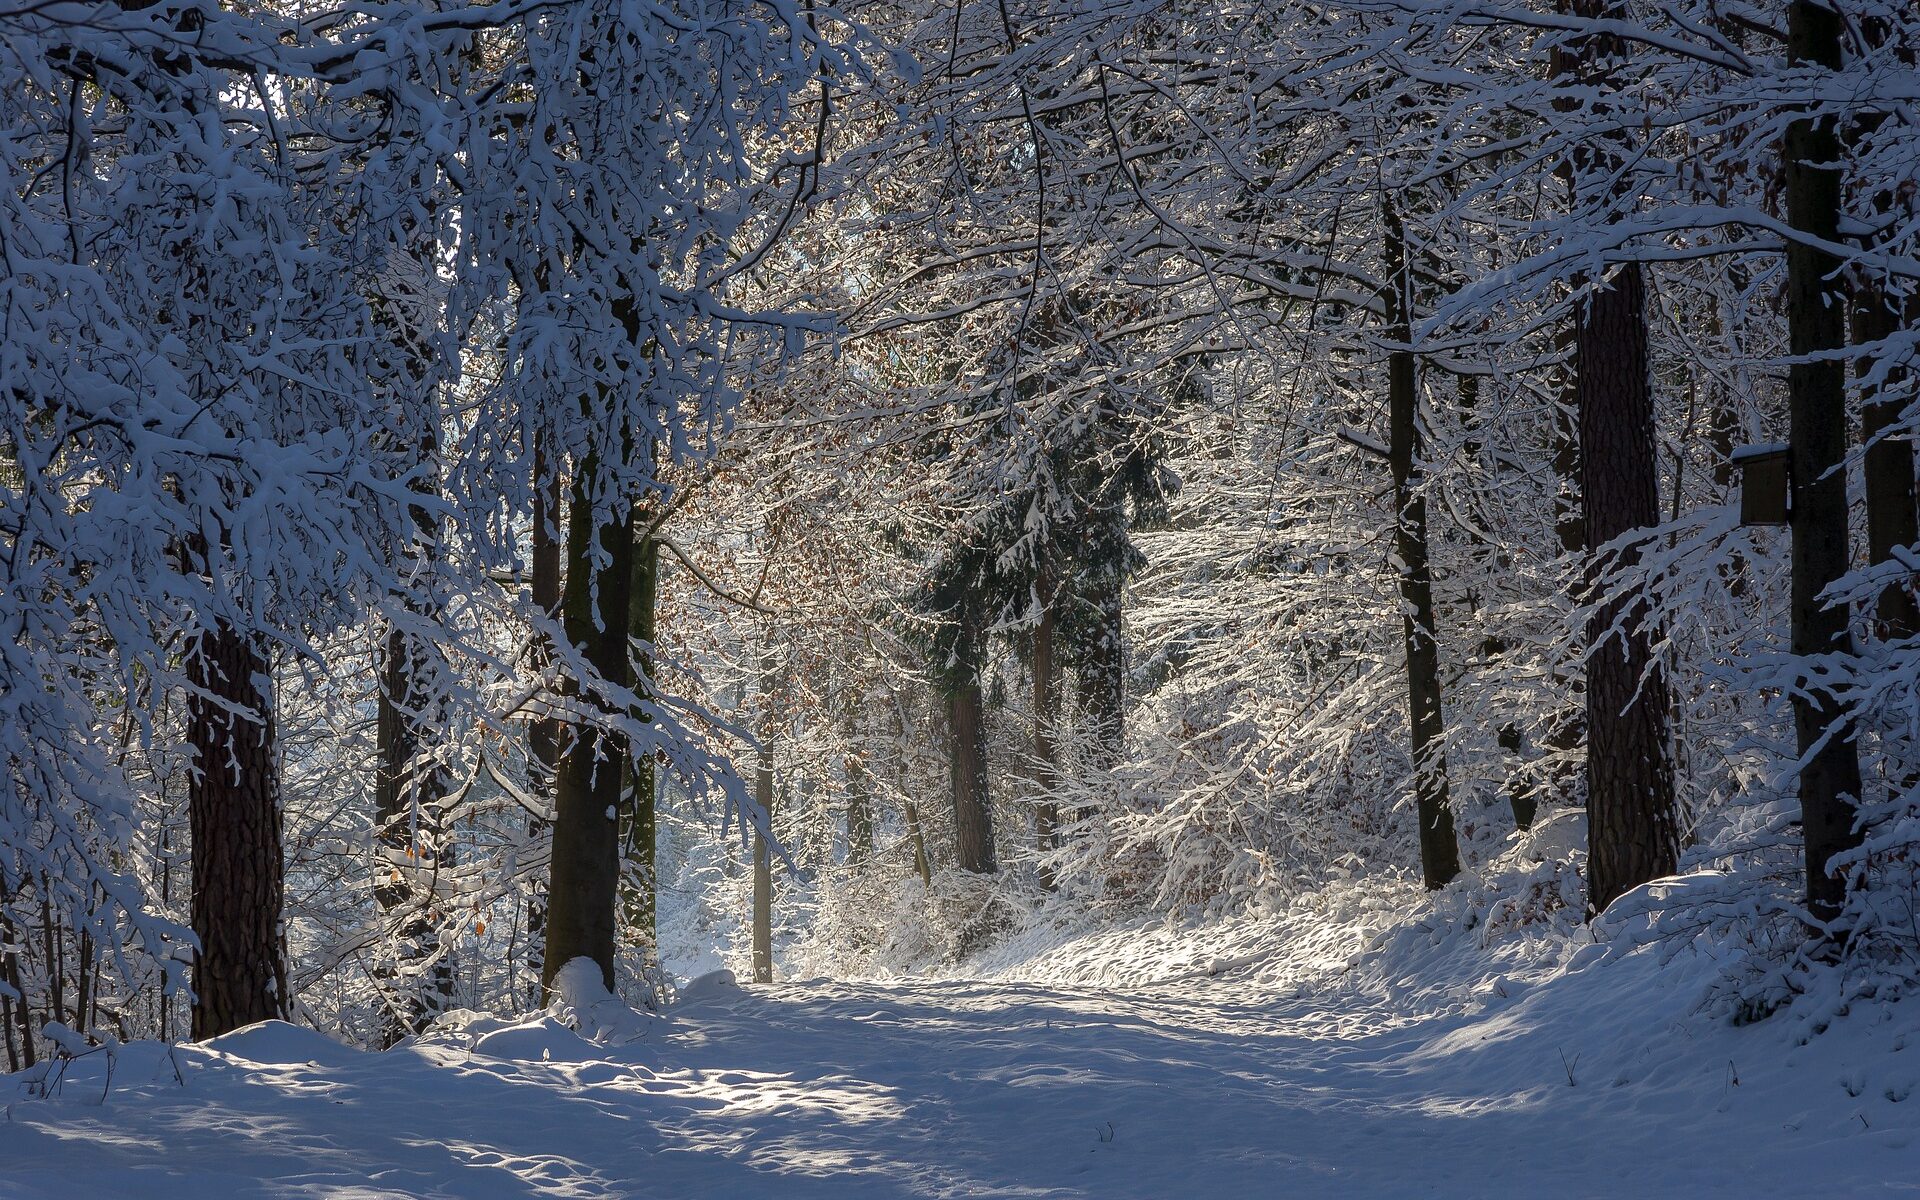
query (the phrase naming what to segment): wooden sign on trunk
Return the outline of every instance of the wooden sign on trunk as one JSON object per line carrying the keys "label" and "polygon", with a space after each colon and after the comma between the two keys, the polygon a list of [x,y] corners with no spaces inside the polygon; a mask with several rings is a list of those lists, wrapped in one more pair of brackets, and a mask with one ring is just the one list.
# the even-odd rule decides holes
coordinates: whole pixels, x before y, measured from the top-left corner
{"label": "wooden sign on trunk", "polygon": [[1732,453],[1730,461],[1739,474],[1741,483],[1741,525],[1746,526],[1783,526],[1791,522],[1789,448],[1784,442],[1740,447]]}

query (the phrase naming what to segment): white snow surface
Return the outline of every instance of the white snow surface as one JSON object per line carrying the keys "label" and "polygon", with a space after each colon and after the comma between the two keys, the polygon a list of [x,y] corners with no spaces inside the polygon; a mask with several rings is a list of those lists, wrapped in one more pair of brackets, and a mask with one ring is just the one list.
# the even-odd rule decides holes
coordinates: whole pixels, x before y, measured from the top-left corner
{"label": "white snow surface", "polygon": [[613,1014],[602,991],[585,1019],[572,1008],[511,1020],[464,1012],[387,1053],[362,1053],[291,1025],[265,1024],[198,1046],[139,1044],[75,1059],[49,1097],[35,1098],[26,1074],[0,1079],[0,1198],[382,1197],[1346,1197],[1914,1195],[1920,1183],[1920,1004],[1862,1004],[1815,1037],[1787,1014],[1737,1028],[1701,1010],[1716,967],[1698,955],[1611,954],[1578,932],[1501,931],[1451,919],[1412,889],[1370,895],[1356,888],[1280,912],[1191,928],[1143,924],[1092,934],[1028,932],[950,977],[739,985],[719,974],[694,982],[666,1018]]}

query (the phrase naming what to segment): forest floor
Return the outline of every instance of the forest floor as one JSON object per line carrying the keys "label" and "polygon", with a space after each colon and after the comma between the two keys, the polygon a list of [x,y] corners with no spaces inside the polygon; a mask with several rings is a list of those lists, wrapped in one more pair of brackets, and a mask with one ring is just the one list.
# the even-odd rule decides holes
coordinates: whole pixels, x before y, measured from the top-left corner
{"label": "forest floor", "polygon": [[201,1046],[127,1045],[77,1060],[48,1098],[27,1097],[20,1078],[0,1079],[0,1196],[10,1199],[257,1197],[881,1197],[1388,1197],[1909,1195],[1920,1185],[1920,1003],[1861,1006],[1811,1041],[1784,1015],[1738,1028],[1701,1010],[1712,967],[1697,956],[1617,955],[1569,938],[1486,939],[1459,927],[1409,920],[1394,896],[1369,901],[1367,919],[1320,909],[1183,930],[1147,925],[1002,949],[970,978],[799,982],[743,989],[716,975],[694,982],[667,1018],[631,1017],[620,1045],[589,1040],[549,1018],[473,1018],[385,1053],[362,1053],[290,1025],[262,1025]]}

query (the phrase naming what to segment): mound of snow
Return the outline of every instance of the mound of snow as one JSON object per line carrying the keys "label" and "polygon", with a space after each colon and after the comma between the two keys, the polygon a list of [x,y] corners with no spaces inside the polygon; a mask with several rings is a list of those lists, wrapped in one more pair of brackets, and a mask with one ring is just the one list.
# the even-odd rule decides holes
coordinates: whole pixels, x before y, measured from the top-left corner
{"label": "mound of snow", "polygon": [[472,1043],[473,1055],[506,1060],[556,1062],[586,1062],[600,1056],[599,1047],[548,1014],[522,1024],[511,1024],[489,1031]]}
{"label": "mound of snow", "polygon": [[727,998],[740,994],[741,987],[733,972],[724,968],[703,974],[689,981],[679,992],[679,999],[682,1004],[702,1002],[710,1000]]}
{"label": "mound of snow", "polygon": [[610,992],[598,965],[590,959],[581,956],[564,964],[553,980],[553,999],[547,1012],[563,1026],[600,1045],[623,1045],[650,1037],[661,1018],[639,1012]]}
{"label": "mound of snow", "polygon": [[340,1043],[319,1032],[276,1019],[251,1025],[202,1043],[204,1048],[232,1058],[263,1065],[293,1065],[348,1066],[362,1058],[366,1052]]}

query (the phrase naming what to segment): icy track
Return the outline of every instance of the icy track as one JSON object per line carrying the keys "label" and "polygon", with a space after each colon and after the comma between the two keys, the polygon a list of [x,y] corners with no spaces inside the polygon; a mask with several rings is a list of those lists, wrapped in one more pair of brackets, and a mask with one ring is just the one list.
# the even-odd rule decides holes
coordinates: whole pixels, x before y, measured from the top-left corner
{"label": "icy track", "polygon": [[1333,983],[1292,989],[1236,962],[1132,991],[1005,981],[817,982],[748,989],[702,979],[669,1020],[647,1021],[626,1045],[600,1046],[545,1017],[516,1025],[488,1018],[381,1054],[357,1052],[290,1025],[260,1025],[204,1046],[120,1048],[109,1083],[102,1054],[77,1061],[50,1099],[18,1098],[20,1077],[0,1080],[0,1196],[25,1198],[422,1197],[1156,1197],[1683,1197],[1920,1195],[1920,1031],[1910,1004],[1856,1014],[1805,1046],[1778,1020],[1738,1029],[1690,1015],[1697,979],[1640,953],[1620,962],[1561,962],[1528,982],[1498,976],[1414,994],[1348,970]]}

